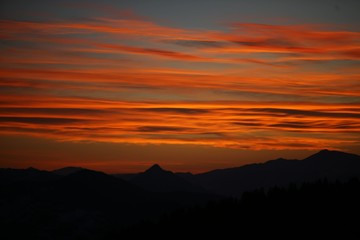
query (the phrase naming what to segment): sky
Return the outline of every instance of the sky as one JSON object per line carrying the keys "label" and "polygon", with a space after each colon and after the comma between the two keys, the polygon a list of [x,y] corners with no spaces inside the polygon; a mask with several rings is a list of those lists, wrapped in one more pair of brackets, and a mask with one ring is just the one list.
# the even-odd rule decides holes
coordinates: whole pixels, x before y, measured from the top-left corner
{"label": "sky", "polygon": [[202,172],[218,168],[226,168],[278,158],[301,159],[324,148],[360,154],[360,0],[309,0],[297,1],[273,0],[190,0],[175,1],[165,0],[44,1],[6,0],[0,2],[0,167],[54,169],[67,166],[80,166],[113,173],[140,172],[155,163],[174,171]]}

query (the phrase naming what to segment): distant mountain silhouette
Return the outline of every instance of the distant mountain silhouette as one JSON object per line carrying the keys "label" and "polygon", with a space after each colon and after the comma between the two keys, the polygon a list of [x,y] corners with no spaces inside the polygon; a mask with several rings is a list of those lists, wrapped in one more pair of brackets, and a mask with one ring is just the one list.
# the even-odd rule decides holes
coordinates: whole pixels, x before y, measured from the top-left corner
{"label": "distant mountain silhouette", "polygon": [[57,187],[61,187],[65,191],[69,191],[71,190],[75,192],[75,194],[83,193],[89,193],[90,195],[101,194],[106,194],[106,196],[112,195],[113,197],[121,195],[121,198],[127,198],[135,193],[139,193],[143,191],[142,189],[130,183],[123,180],[101,172],[85,169],[81,169],[65,176],[61,180],[57,182]]}
{"label": "distant mountain silhouette", "polygon": [[157,163],[148,169],[144,172],[139,174],[129,181],[132,183],[145,189],[149,191],[156,192],[205,192],[205,190],[187,181],[173,173],[173,172],[162,169]]}
{"label": "distant mountain silhouette", "polygon": [[144,219],[154,219],[164,212],[172,211],[180,207],[191,206],[195,204],[204,204],[210,200],[216,199],[220,197],[208,194],[188,193],[158,193],[146,191],[131,183],[101,172],[84,169],[77,169],[65,175],[30,168],[28,169],[0,169],[0,224],[2,228],[0,235],[2,239],[36,239],[40,240],[51,239],[107,239],[111,232],[128,225]]}
{"label": "distant mountain silhouette", "polygon": [[31,184],[35,182],[53,181],[59,177],[49,172],[40,170],[34,168],[20,169],[13,169],[9,168],[7,169],[0,169],[0,186],[12,183],[22,183]]}
{"label": "distant mountain silhouette", "polygon": [[80,167],[75,167],[69,166],[71,167],[66,167],[59,169],[53,170],[52,172],[58,175],[65,176],[66,176],[73,173],[83,170],[85,169]]}
{"label": "distant mountain silhouette", "polygon": [[359,161],[360,157],[359,155],[337,151],[332,150],[332,151],[325,149],[324,149],[314,154],[304,159],[304,160],[309,161],[330,161],[334,159],[346,159],[346,161],[352,160],[353,161]]}
{"label": "distant mountain silhouette", "polygon": [[[345,181],[352,177],[360,176],[360,156],[337,151],[323,150],[302,160],[296,160],[276,159],[265,163],[245,165],[241,167],[217,170],[201,174],[181,173],[175,173],[162,169],[157,163],[144,172],[131,175],[132,179],[127,181],[120,178],[97,171],[75,167],[69,167],[49,172],[32,168],[24,169],[0,169],[0,224],[2,228],[1,239],[113,239],[109,237],[121,232],[119,228],[128,226],[141,220],[156,220],[160,214],[170,212],[178,208],[204,204],[211,200],[217,200],[224,197],[218,196],[239,196],[246,191],[255,189],[287,186],[291,183],[299,183],[299,187],[303,182],[311,182],[326,178],[331,182],[338,180]],[[251,208],[239,211],[249,211],[246,216],[253,216],[255,226],[262,208],[264,190],[254,192],[256,198],[250,198]],[[295,193],[290,187],[289,194],[283,198],[275,198],[269,193],[269,201],[265,205],[280,202],[285,203],[287,197],[297,196],[290,194]],[[315,200],[328,198],[325,192],[311,192],[311,186],[305,196],[315,196]],[[337,184],[330,196],[337,197],[342,197],[342,203],[354,198],[347,196],[337,196]],[[343,212],[342,207],[332,203],[324,210],[338,211]],[[263,215],[270,221],[275,213],[270,206],[270,212]],[[209,219],[207,213],[200,210],[200,218]],[[326,201],[320,201],[315,204],[315,209]],[[287,209],[297,209],[297,206],[287,205]],[[236,207],[227,209],[231,212],[238,211]],[[236,215],[234,219],[239,219],[240,215]],[[249,222],[246,217],[242,222]],[[276,193],[278,188],[271,190]],[[240,208],[247,205],[239,204]],[[234,224],[234,230],[239,226]],[[297,197],[293,198],[298,201]]]}
{"label": "distant mountain silhouette", "polygon": [[153,165],[148,169],[144,172],[146,173],[155,174],[160,174],[165,172],[169,172],[168,173],[172,171],[167,171],[161,168],[160,165],[156,164]]}
{"label": "distant mountain silhouette", "polygon": [[262,187],[266,188],[274,186],[285,186],[291,183],[301,183],[305,181],[312,181],[324,178],[331,180],[345,180],[351,177],[360,176],[360,156],[352,154],[336,151],[323,150],[302,160],[288,160],[280,158],[263,163],[247,165],[240,167],[216,170],[200,174],[194,175],[191,181],[200,185],[214,193],[229,195],[240,195],[242,192]]}

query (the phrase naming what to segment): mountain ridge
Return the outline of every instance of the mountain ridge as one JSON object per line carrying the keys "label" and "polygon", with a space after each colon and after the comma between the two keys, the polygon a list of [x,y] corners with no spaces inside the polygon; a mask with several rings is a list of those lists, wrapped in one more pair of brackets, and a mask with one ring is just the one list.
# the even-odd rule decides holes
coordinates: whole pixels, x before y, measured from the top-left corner
{"label": "mountain ridge", "polygon": [[[338,151],[324,149],[309,156],[301,160],[279,158],[261,163],[257,163],[249,164],[238,167],[219,169],[197,174],[187,173],[176,173],[164,169],[158,164],[154,164],[143,172],[136,174],[108,174],[79,167],[67,167],[58,169],[51,171],[42,171],[34,168],[22,169],[0,169],[0,179],[18,179],[22,178],[28,181],[41,181],[44,179],[51,181],[61,178],[67,179],[79,175],[83,174],[82,178],[85,178],[86,172],[94,174],[88,178],[93,180],[101,175],[104,180],[111,182],[120,177],[124,182],[151,192],[162,192],[166,193],[173,192],[204,192],[224,195],[239,196],[242,192],[258,188],[276,186],[283,186],[292,183],[297,183],[307,181],[311,181],[323,178],[334,179],[346,179],[352,176],[360,176],[360,156],[355,154]],[[110,175],[112,179],[107,179]]]}
{"label": "mountain ridge", "polygon": [[[65,234],[63,239],[79,239],[78,234],[88,240],[87,232],[92,234],[90,239],[107,239],[103,230],[113,226],[127,226],[141,220],[157,219],[160,213],[174,211],[180,207],[195,206],[205,206],[209,201],[224,200],[231,196],[236,201],[247,192],[259,189],[254,193],[265,192],[276,185],[276,189],[289,186],[291,182],[301,187],[303,183],[315,182],[325,178],[331,182],[343,182],[352,177],[360,177],[360,156],[336,151],[321,151],[301,160],[287,160],[280,158],[263,163],[251,164],[235,168],[225,169],[219,169],[202,174],[176,173],[164,169],[158,164],[153,165],[143,172],[133,176],[132,180],[126,181],[102,172],[74,167],[67,168],[71,173],[63,175],[57,174],[53,171],[44,171],[32,168],[24,169],[0,169],[0,219],[13,228],[8,232],[16,232],[24,218],[27,227],[25,232],[55,234],[60,233]],[[249,216],[255,216],[257,221],[257,215],[253,213]],[[97,235],[93,238],[94,228]],[[68,226],[74,227],[69,230]]]}
{"label": "mountain ridge", "polygon": [[212,192],[219,194],[240,196],[242,192],[258,188],[277,186],[284,186],[293,183],[297,183],[317,180],[322,178],[335,179],[344,179],[355,176],[360,176],[360,156],[353,154],[338,151],[322,150],[302,160],[288,160],[280,158],[262,163],[251,164],[233,168],[223,169],[219,169],[204,173],[195,175],[193,181],[198,182],[201,186],[205,187]]}
{"label": "mountain ridge", "polygon": [[159,164],[154,164],[149,168],[145,171],[139,174],[129,181],[130,182],[149,191],[154,192],[205,192],[205,190],[195,184],[190,182],[174,173],[171,171],[165,170],[158,165]]}

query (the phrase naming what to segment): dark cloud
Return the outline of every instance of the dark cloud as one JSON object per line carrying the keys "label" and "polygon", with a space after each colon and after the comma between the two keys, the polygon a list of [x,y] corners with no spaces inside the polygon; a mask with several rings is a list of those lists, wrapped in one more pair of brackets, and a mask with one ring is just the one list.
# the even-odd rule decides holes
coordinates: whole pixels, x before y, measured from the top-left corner
{"label": "dark cloud", "polygon": [[10,122],[34,124],[36,124],[43,125],[41,124],[48,125],[59,125],[76,123],[87,122],[87,120],[70,118],[55,118],[35,117],[0,117],[0,121],[1,123]]}
{"label": "dark cloud", "polygon": [[38,128],[28,127],[30,128],[24,127],[10,127],[0,126],[0,132],[12,132],[28,134],[30,133],[37,134],[51,134],[58,133],[58,131],[53,129],[42,128]]}
{"label": "dark cloud", "polygon": [[121,51],[129,53],[139,54],[148,55],[154,55],[166,57],[183,60],[196,60],[196,61],[200,60],[204,60],[204,58],[198,56],[186,54],[181,52],[171,51],[159,49],[150,48],[136,47],[120,45],[100,44],[98,45],[101,47],[103,47]]}
{"label": "dark cloud", "polygon": [[291,41],[284,39],[274,38],[270,38],[272,39],[257,39],[253,41],[234,41],[232,42],[241,45],[243,45],[252,47],[279,47],[290,48],[299,47],[298,44],[295,43]]}
{"label": "dark cloud", "polygon": [[164,126],[143,126],[138,128],[137,127],[137,131],[144,132],[180,132],[189,130],[189,128],[174,127]]}
{"label": "dark cloud", "polygon": [[135,83],[114,83],[112,82],[107,85],[108,87],[119,88],[123,88],[139,90],[160,90],[161,88],[162,87],[148,85],[144,84]]}
{"label": "dark cloud", "polygon": [[103,114],[109,112],[105,110],[95,109],[74,108],[0,108],[0,114],[47,114],[52,115],[56,114],[63,115],[75,115],[80,114],[84,115]]}
{"label": "dark cloud", "polygon": [[[314,146],[313,144],[309,143],[293,142],[294,143],[288,142],[283,142],[285,143],[281,143],[281,146],[285,147],[294,148],[313,148]],[[272,146],[277,147],[279,146],[279,143],[269,143],[271,142],[265,144],[268,146]]]}
{"label": "dark cloud", "polygon": [[216,137],[225,137],[226,135],[225,133],[219,132],[205,132],[200,134],[203,134],[201,135]]}
{"label": "dark cloud", "polygon": [[346,121],[348,122],[343,122],[336,124],[332,125],[332,128],[338,129],[342,129],[347,130],[347,129],[357,131],[359,131],[360,127],[360,122],[352,122]]}
{"label": "dark cloud", "polygon": [[245,126],[262,126],[263,124],[258,123],[244,122],[233,122],[232,124],[236,125]]}
{"label": "dark cloud", "polygon": [[302,110],[288,109],[268,108],[251,108],[250,111],[259,112],[271,113],[285,115],[293,115],[308,116],[319,117],[348,118],[360,118],[360,114],[356,113],[349,113],[329,112],[324,112],[316,111]]}
{"label": "dark cloud", "polygon": [[310,128],[314,126],[308,125],[305,123],[298,124],[290,123],[279,123],[277,124],[272,124],[268,126],[272,127],[287,128],[292,128],[299,129]]}
{"label": "dark cloud", "polygon": [[208,110],[202,109],[183,108],[141,108],[137,110],[143,111],[150,112],[169,113],[173,113],[188,114],[204,114],[209,112]]}
{"label": "dark cloud", "polygon": [[351,49],[353,50],[349,50],[341,52],[343,55],[356,59],[360,59],[360,50],[358,49]]}
{"label": "dark cloud", "polygon": [[220,48],[224,47],[229,44],[225,42],[215,41],[197,40],[173,40],[169,41],[166,41],[177,45],[188,47],[203,48]]}
{"label": "dark cloud", "polygon": [[108,127],[98,127],[96,126],[92,127],[88,127],[80,126],[82,127],[74,126],[70,126],[72,127],[68,127],[64,128],[67,130],[71,130],[88,131],[96,131],[109,132],[113,131],[113,132],[122,130],[126,130],[124,128]]}

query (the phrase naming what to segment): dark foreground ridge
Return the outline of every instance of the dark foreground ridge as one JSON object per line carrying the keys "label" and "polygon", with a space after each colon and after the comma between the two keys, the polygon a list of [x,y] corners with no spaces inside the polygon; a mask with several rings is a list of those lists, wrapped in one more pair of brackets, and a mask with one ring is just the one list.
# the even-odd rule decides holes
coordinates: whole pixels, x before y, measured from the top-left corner
{"label": "dark foreground ridge", "polygon": [[359,239],[360,229],[356,220],[360,213],[360,184],[359,179],[355,178],[343,183],[339,182],[330,182],[325,180],[297,185],[292,185],[286,188],[271,188],[266,192],[262,189],[244,193],[241,199],[232,198],[210,203],[205,206],[180,209],[170,214],[163,215],[158,222],[143,222],[133,226],[118,234],[114,238],[122,236],[141,237],[145,231],[148,237],[159,237],[163,239],[168,236],[186,237],[191,236],[213,237],[220,236],[224,239],[231,239],[235,236],[241,239],[317,239]]}
{"label": "dark foreground ridge", "polygon": [[[314,229],[319,232],[325,230],[320,226],[327,225],[330,233],[336,234],[335,229],[341,229],[343,233],[342,239],[351,239],[352,234],[358,234],[351,219],[359,213],[359,181],[355,178],[360,176],[360,156],[341,152],[324,150],[303,160],[292,160],[278,159],[259,164],[254,164],[236,168],[217,170],[197,175],[175,173],[163,169],[158,165],[153,166],[143,173],[128,175],[123,180],[120,175],[113,176],[100,172],[77,167],[69,167],[49,172],[32,168],[24,169],[0,169],[0,213],[1,239],[112,239],[129,238],[145,232],[150,236],[161,236],[166,234],[195,233],[217,233],[221,230],[233,234],[236,229],[242,234],[256,234],[264,232],[274,236],[285,229],[289,229],[299,235]],[[298,184],[289,188],[290,183]],[[239,196],[247,191],[240,200]]]}

